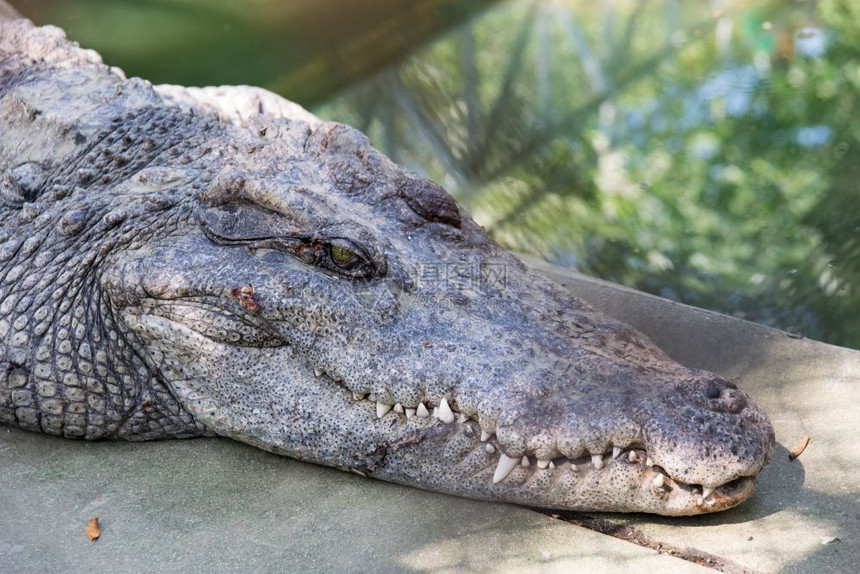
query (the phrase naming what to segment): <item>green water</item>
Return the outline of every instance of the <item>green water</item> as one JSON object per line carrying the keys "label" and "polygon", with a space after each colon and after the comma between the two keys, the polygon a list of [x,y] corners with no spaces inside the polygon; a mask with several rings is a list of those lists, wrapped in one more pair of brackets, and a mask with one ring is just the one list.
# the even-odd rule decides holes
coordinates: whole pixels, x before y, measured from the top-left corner
{"label": "green water", "polygon": [[653,293],[841,345],[860,347],[860,1],[781,2],[579,1],[458,2],[438,0],[365,2],[330,0],[315,2],[166,0],[11,2],[39,22],[59,24],[84,45],[100,50],[108,62],[154,81],[190,84],[250,83],[266,86],[309,106],[317,115],[350,123],[368,132],[376,145],[395,159],[445,185],[502,244],[578,270]]}

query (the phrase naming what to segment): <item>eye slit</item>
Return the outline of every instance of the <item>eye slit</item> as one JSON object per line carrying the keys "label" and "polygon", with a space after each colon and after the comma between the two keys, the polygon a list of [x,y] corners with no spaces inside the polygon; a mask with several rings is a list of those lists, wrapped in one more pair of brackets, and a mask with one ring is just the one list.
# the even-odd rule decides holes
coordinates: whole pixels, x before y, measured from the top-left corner
{"label": "eye slit", "polygon": [[339,267],[348,270],[353,269],[364,260],[358,254],[358,248],[350,241],[343,239],[335,239],[330,243],[329,250],[330,257],[333,263]]}

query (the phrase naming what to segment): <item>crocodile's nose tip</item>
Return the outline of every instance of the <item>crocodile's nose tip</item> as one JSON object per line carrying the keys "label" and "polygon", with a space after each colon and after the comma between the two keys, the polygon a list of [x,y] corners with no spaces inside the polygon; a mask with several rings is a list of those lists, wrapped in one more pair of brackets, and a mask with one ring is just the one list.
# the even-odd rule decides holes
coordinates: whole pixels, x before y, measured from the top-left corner
{"label": "crocodile's nose tip", "polygon": [[737,413],[744,409],[749,402],[743,392],[739,390],[735,384],[719,378],[716,378],[706,383],[703,391],[705,398],[712,402],[716,402],[722,405],[727,412]]}
{"label": "crocodile's nose tip", "polygon": [[707,399],[717,399],[721,397],[722,389],[718,385],[713,382],[709,382],[706,386],[704,393]]}

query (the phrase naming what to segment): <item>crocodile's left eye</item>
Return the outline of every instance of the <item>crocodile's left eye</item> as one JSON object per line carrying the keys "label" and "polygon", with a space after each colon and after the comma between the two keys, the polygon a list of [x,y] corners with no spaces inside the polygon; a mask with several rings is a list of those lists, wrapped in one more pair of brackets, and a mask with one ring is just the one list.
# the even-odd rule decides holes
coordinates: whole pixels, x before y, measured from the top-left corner
{"label": "crocodile's left eye", "polygon": [[359,257],[356,248],[350,241],[339,239],[332,242],[329,249],[331,259],[337,266],[345,269],[349,269],[359,261]]}
{"label": "crocodile's left eye", "polygon": [[339,238],[330,240],[328,248],[328,257],[333,268],[355,277],[366,277],[372,275],[374,269],[368,257],[364,254],[363,250],[350,240]]}

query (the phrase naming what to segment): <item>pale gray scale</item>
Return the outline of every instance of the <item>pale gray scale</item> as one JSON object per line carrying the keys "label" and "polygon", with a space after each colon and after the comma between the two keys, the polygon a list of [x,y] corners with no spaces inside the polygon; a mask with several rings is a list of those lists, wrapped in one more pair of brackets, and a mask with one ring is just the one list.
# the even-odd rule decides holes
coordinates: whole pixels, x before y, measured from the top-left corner
{"label": "pale gray scale", "polygon": [[15,407],[30,407],[34,405],[35,399],[32,392],[26,389],[15,389],[17,390],[12,390],[10,394],[12,403]]}
{"label": "pale gray scale", "polygon": [[[36,377],[40,379],[49,380],[54,380],[55,376],[53,366],[48,363],[40,362],[35,365],[33,372]],[[49,357],[45,357],[46,359]],[[42,394],[40,390],[40,394]]]}
{"label": "pale gray scale", "polygon": [[21,425],[25,425],[25,428],[32,429],[34,425],[38,425],[40,414],[38,410],[31,408],[23,408],[17,408],[15,413],[18,421]]}
{"label": "pale gray scale", "polygon": [[64,389],[63,395],[68,401],[75,402],[83,402],[86,398],[86,394],[81,388],[77,387],[68,387]]}
{"label": "pale gray scale", "polygon": [[[67,405],[66,410],[68,413],[77,414],[87,414],[88,411],[87,406],[84,402],[69,402]],[[85,401],[85,394],[83,399],[78,399],[77,395],[71,396],[67,394],[67,398],[71,401],[78,400]]]}
{"label": "pale gray scale", "polygon": [[73,319],[71,322],[72,329],[74,330],[74,334],[75,340],[81,341],[86,336],[87,330],[87,325],[77,319]]}
{"label": "pale gray scale", "polygon": [[93,372],[93,365],[91,361],[80,359],[77,364],[77,368],[80,373],[84,375],[91,375]]}
{"label": "pale gray scale", "polygon": [[36,383],[36,388],[37,394],[41,397],[49,398],[54,397],[57,393],[57,385],[53,382],[41,380]]}
{"label": "pale gray scale", "polygon": [[96,379],[89,377],[83,377],[84,384],[87,390],[90,395],[102,395],[105,391],[104,386],[102,382]]}
{"label": "pale gray scale", "polygon": [[81,380],[77,374],[73,372],[65,372],[62,377],[62,382],[65,386],[70,387],[75,387],[81,385]]}

